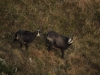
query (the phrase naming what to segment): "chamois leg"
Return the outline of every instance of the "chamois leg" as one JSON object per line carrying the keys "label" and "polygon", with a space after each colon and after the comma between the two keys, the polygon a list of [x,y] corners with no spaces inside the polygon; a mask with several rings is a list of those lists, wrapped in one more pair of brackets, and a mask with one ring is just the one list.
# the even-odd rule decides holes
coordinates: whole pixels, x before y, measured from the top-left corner
{"label": "chamois leg", "polygon": [[48,47],[48,51],[50,51],[53,45],[52,43],[49,43]]}
{"label": "chamois leg", "polygon": [[17,40],[18,39],[14,39],[13,41],[14,45],[15,43]]}
{"label": "chamois leg", "polygon": [[64,58],[64,51],[65,50],[61,49],[62,56],[60,57],[63,58]]}
{"label": "chamois leg", "polygon": [[27,51],[28,47],[28,43],[25,43],[26,49]]}
{"label": "chamois leg", "polygon": [[23,44],[24,43],[20,42],[20,48],[22,49]]}

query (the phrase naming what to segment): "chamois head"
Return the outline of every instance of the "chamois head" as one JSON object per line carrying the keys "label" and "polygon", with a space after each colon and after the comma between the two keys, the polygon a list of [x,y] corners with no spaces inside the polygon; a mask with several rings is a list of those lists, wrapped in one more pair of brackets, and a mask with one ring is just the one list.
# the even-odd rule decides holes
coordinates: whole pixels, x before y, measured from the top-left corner
{"label": "chamois head", "polygon": [[73,36],[69,37],[68,42],[68,44],[72,44],[73,42],[73,38],[74,34]]}

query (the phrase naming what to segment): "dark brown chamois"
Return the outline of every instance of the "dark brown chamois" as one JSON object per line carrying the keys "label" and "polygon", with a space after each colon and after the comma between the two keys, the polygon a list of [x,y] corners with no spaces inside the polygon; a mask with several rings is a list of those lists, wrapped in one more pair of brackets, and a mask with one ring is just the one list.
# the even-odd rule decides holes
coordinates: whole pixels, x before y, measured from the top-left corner
{"label": "dark brown chamois", "polygon": [[24,44],[26,47],[27,50],[28,48],[28,44],[32,42],[36,37],[36,36],[40,36],[40,30],[39,30],[32,32],[24,30],[18,30],[15,34],[14,42],[17,41],[21,44],[20,45],[21,49]]}
{"label": "dark brown chamois", "polygon": [[60,57],[64,58],[64,52],[73,42],[73,37],[68,38],[68,37],[60,35],[57,33],[53,31],[49,31],[51,32],[48,32],[47,37],[48,42],[49,40],[49,44],[48,49],[51,50],[52,46],[54,46],[60,49],[61,49],[62,56]]}

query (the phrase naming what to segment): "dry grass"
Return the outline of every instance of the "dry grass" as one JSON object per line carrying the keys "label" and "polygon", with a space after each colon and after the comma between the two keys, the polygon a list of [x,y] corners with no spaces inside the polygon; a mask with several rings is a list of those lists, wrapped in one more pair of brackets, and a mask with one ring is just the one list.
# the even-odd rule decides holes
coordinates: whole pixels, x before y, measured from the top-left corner
{"label": "dry grass", "polygon": [[[11,73],[8,75],[14,75],[13,71],[15,67],[18,67],[18,71],[17,71],[16,75],[100,75],[99,70],[100,72],[100,64],[99,66],[100,58],[100,48],[100,38],[99,40],[100,32],[100,27],[99,29],[100,21],[100,1],[98,0],[73,0],[75,1],[69,0],[61,0],[63,1],[56,0],[58,1],[50,0],[37,0],[39,1],[33,0],[18,0],[20,1],[14,0],[4,0],[6,1],[0,0],[0,58],[2,58],[6,60],[7,64],[7,68],[4,72],[0,73],[1,75],[5,75],[5,71],[7,70]],[[74,34],[74,43],[70,47],[69,49],[65,51],[65,59],[60,59],[61,54],[59,49],[54,49],[53,48],[51,52],[48,52],[45,43],[43,35],[47,33],[49,30],[53,30],[63,35],[68,36]],[[23,51],[19,48],[19,44],[18,43],[14,44],[13,43],[12,39],[14,34],[17,30],[22,29],[32,31],[36,30],[40,27],[42,31],[42,37],[38,37],[29,45],[29,49],[27,52],[23,46]]]}

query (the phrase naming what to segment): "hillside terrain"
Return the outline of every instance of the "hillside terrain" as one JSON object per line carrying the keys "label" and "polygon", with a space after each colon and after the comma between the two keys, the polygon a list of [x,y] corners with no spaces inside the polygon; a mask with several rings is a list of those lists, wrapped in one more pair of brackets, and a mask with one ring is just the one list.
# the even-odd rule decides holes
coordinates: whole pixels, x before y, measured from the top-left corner
{"label": "hillside terrain", "polygon": [[[100,0],[0,0],[0,75],[4,75],[8,74],[9,75],[100,75]],[[43,35],[46,35],[48,31],[50,31],[53,30],[58,33],[62,35],[70,37],[72,35],[74,35],[73,44],[65,51],[65,55],[64,59],[61,58],[61,54],[60,49],[53,47],[51,51],[49,53],[47,50],[47,44],[45,40],[45,36]],[[24,45],[22,49],[20,49],[19,44],[17,41],[14,45],[13,40],[15,32],[21,29],[23,30],[27,30],[32,32],[38,29],[39,27],[41,30],[41,36],[36,38],[30,45],[29,43],[29,48],[30,49],[26,50]]]}

